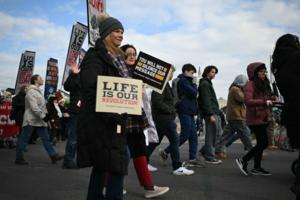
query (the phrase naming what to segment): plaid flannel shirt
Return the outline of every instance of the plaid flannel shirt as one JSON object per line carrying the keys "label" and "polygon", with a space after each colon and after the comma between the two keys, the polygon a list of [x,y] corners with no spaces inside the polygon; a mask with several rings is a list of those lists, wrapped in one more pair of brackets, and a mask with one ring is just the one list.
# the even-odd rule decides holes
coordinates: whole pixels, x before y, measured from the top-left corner
{"label": "plaid flannel shirt", "polygon": [[149,125],[147,117],[143,109],[142,110],[142,114],[141,116],[137,115],[130,115],[127,117],[126,128],[127,132],[130,133],[143,132],[143,130],[147,127],[149,127]]}
{"label": "plaid flannel shirt", "polygon": [[[144,129],[149,126],[148,120],[146,115],[143,109],[142,110],[142,114],[141,116],[135,115],[128,115],[126,123],[126,129],[128,133],[141,132],[143,132]],[[107,53],[111,56],[113,65],[118,69],[120,76],[121,76],[125,78],[130,77],[129,71],[122,57],[120,56],[114,56],[109,52]]]}

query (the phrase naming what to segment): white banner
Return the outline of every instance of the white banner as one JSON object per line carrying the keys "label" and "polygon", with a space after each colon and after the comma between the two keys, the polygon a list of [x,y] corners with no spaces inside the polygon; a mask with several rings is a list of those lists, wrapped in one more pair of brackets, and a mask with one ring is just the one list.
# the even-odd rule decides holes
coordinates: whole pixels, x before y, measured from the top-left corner
{"label": "white banner", "polygon": [[15,94],[17,94],[20,88],[24,85],[30,84],[30,80],[33,74],[35,59],[35,52],[29,51],[24,51],[26,52],[22,53],[20,63],[17,77],[16,81],[15,90]]}
{"label": "white banner", "polygon": [[77,64],[77,60],[79,53],[80,50],[82,46],[88,31],[87,26],[84,25],[78,22],[74,25],[73,26],[71,35],[70,40],[65,67],[62,81],[62,85],[64,84],[69,75],[70,71],[70,69],[74,67],[78,67]]}
{"label": "white banner", "polygon": [[96,18],[101,13],[106,11],[106,0],[87,0],[87,7],[88,25],[89,32],[88,35],[89,41],[89,45],[94,46],[96,41],[100,36],[99,35],[99,30]]}

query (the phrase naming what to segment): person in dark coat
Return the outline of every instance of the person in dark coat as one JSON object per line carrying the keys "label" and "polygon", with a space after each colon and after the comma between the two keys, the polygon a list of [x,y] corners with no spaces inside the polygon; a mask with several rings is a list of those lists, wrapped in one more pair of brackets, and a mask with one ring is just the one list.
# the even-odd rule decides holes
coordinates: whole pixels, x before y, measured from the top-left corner
{"label": "person in dark coat", "polygon": [[[180,161],[179,142],[179,138],[176,130],[176,126],[175,119],[176,115],[175,102],[174,95],[169,83],[167,83],[165,88],[162,94],[156,93],[158,92],[153,91],[151,96],[152,106],[152,113],[153,117],[158,133],[159,139],[159,143],[150,143],[148,150],[148,156],[149,158],[155,149],[161,142],[165,135],[168,138],[169,142],[173,173],[175,175],[190,175],[194,174],[194,170],[188,170],[186,167],[182,166],[184,164]],[[176,68],[172,66],[172,73],[169,80],[172,80],[173,74]],[[163,152],[167,155],[163,150],[159,153]]]}
{"label": "person in dark coat", "polygon": [[223,150],[219,148],[215,148],[222,135],[222,127],[220,113],[221,113],[218,102],[213,85],[212,81],[215,77],[218,72],[217,66],[210,65],[205,68],[202,74],[203,79],[200,79],[198,89],[198,102],[200,113],[205,121],[205,128],[206,132],[205,137],[205,145],[201,148],[200,152],[203,156],[205,158],[205,162],[211,164],[219,164],[223,162],[217,158],[222,158],[222,159],[226,158]]}
{"label": "person in dark coat", "polygon": [[254,168],[250,172],[254,175],[270,176],[272,174],[261,167],[261,163],[263,152],[268,146],[268,141],[267,128],[269,124],[269,116],[271,113],[270,107],[274,102],[271,97],[272,92],[269,81],[266,74],[266,67],[264,63],[259,62],[255,62],[248,65],[247,70],[249,80],[246,85],[244,89],[245,100],[246,108],[246,122],[249,127],[254,134],[257,142],[255,146],[245,155],[242,158],[236,159],[236,162],[243,174],[248,175],[249,173],[247,169],[248,162],[254,157]]}
{"label": "person in dark coat", "polygon": [[21,133],[23,118],[25,110],[25,101],[26,91],[28,86],[27,85],[23,85],[25,86],[22,86],[18,94],[12,98],[12,111],[10,115],[10,118],[14,120],[15,120],[17,126],[19,127]]}
{"label": "person in dark coat", "polygon": [[[183,145],[187,140],[189,143],[189,158],[185,165],[186,167],[190,166],[191,167],[195,166],[199,167],[203,167],[203,163],[198,160],[197,157],[198,138],[197,135],[196,124],[194,116],[198,114],[197,97],[197,86],[193,82],[193,74],[196,73],[196,69],[193,65],[188,63],[183,65],[182,69],[182,73],[178,77],[179,79],[177,84],[178,100],[176,104],[176,111],[178,115],[180,121],[181,131],[179,141],[179,146]],[[171,145],[170,145],[160,152],[160,156],[163,158],[167,158],[167,156],[171,151]]]}
{"label": "person in dark coat", "polygon": [[66,125],[67,133],[68,137],[65,149],[65,155],[63,164],[63,168],[66,169],[76,169],[77,167],[75,161],[76,150],[77,142],[77,126],[79,114],[81,104],[80,81],[80,77],[79,75],[80,69],[76,66],[71,69],[71,72],[66,81],[64,84],[64,88],[65,90],[70,92],[70,103],[68,108],[68,112],[70,115],[70,117]]}
{"label": "person in dark coat", "polygon": [[[106,199],[123,199],[123,181],[124,177],[127,173],[127,162],[128,162],[125,126],[126,122],[126,115],[122,115],[113,113],[105,113],[95,112],[96,102],[97,76],[101,75],[119,77],[127,77],[128,73],[127,68],[124,62],[123,53],[119,47],[123,39],[123,35],[124,29],[120,21],[112,17],[103,14],[98,17],[98,21],[100,37],[96,42],[94,47],[89,48],[80,66],[80,83],[81,87],[80,91],[82,96],[77,135],[77,165],[80,167],[93,167],[91,174],[87,198],[88,200],[97,199],[104,199],[102,192],[105,182],[106,173],[110,173],[106,193]],[[121,126],[121,130],[116,128]]]}
{"label": "person in dark coat", "polygon": [[48,102],[46,105],[49,117],[48,125],[50,140],[51,140],[53,145],[55,145],[58,139],[59,132],[61,131],[61,122],[60,118],[62,117],[62,114],[59,108],[57,99],[55,96],[51,96],[50,98],[49,96]]}
{"label": "person in dark coat", "polygon": [[[285,34],[280,37],[277,41],[275,47],[272,57],[272,71],[275,77],[276,82],[280,92],[284,98],[284,106],[282,114],[282,123],[286,126],[287,130],[287,134],[290,140],[291,144],[293,148],[300,149],[300,135],[299,130],[300,108],[300,49],[299,38],[295,35],[289,34]],[[297,196],[300,200],[300,152],[299,155],[296,176],[296,180],[295,184],[292,188],[292,190]]]}

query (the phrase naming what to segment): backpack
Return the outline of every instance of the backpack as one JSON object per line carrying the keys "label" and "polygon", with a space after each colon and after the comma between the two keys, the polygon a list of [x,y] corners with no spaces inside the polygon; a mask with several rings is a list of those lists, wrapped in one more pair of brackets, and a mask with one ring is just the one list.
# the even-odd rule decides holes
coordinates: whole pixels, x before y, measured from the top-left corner
{"label": "backpack", "polygon": [[172,90],[174,97],[174,101],[176,107],[179,103],[180,103],[183,98],[183,95],[179,94],[178,85],[178,81],[179,83],[180,78],[176,77],[178,78],[175,78],[172,82]]}

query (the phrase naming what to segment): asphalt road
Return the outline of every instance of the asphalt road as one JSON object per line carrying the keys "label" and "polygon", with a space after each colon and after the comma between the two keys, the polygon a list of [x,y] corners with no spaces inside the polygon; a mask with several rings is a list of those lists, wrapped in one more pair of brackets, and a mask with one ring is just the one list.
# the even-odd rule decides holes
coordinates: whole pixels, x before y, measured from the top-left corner
{"label": "asphalt road", "polygon": [[[289,189],[294,179],[290,166],[292,162],[297,156],[297,152],[289,152],[278,150],[266,150],[267,154],[262,163],[263,167],[272,172],[273,176],[267,177],[249,176],[248,178],[241,174],[235,163],[234,159],[240,156],[244,153],[241,144],[235,144],[228,149],[228,158],[220,165],[208,165],[204,168],[193,168],[196,173],[191,176],[175,176],[171,174],[171,166],[169,161],[167,167],[162,166],[157,155],[157,149],[152,156],[152,164],[160,169],[158,172],[153,172],[152,176],[155,184],[161,186],[169,186],[170,190],[166,195],[156,198],[162,200],[258,200],[295,200],[294,196]],[[90,172],[90,168],[75,170],[66,170],[62,169],[61,162],[55,165],[51,164],[50,160],[41,144],[28,145],[28,151],[25,155],[26,160],[31,163],[27,166],[18,166],[14,164],[15,154],[15,149],[0,149],[0,200],[84,200],[86,196]],[[124,187],[128,191],[124,198],[126,200],[132,200],[143,199],[143,189],[139,185],[132,163],[129,165],[129,175],[126,177]],[[187,158],[188,144],[181,146],[181,153],[182,160]],[[55,147],[63,154],[65,142],[61,142]],[[165,143],[160,146],[165,146]]]}

